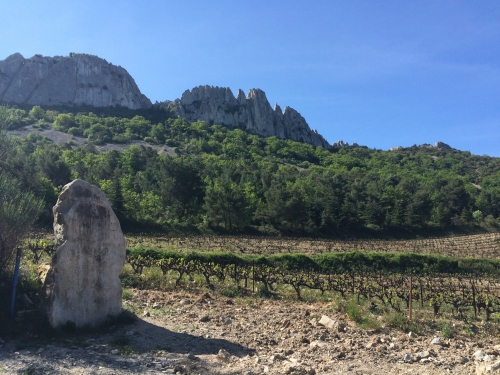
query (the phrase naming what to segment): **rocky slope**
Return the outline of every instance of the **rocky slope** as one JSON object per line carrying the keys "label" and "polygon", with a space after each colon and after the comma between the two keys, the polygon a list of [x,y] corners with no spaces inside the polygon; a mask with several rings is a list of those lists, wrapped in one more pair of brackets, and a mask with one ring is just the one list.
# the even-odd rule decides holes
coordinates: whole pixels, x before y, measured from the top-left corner
{"label": "rocky slope", "polygon": [[[358,327],[343,314],[334,311],[329,303],[310,303],[252,299],[247,300],[229,299],[207,294],[167,293],[155,291],[131,290],[131,298],[123,303],[126,309],[137,312],[139,316],[131,325],[106,328],[93,333],[59,335],[32,333],[22,337],[0,340],[0,373],[15,374],[27,373],[32,374],[192,374],[215,375],[244,374],[299,375],[360,374],[464,374],[499,373],[499,339],[493,333],[487,338],[457,335],[451,338],[441,338],[439,332],[428,332],[417,335],[383,327],[377,331],[365,330]],[[26,324],[30,311],[18,316],[18,324]]]}
{"label": "rocky slope", "polygon": [[285,107],[284,112],[277,103],[273,110],[264,93],[261,89],[251,89],[246,97],[240,88],[236,98],[229,88],[208,86],[199,86],[184,92],[181,98],[172,102],[168,101],[163,104],[174,110],[179,117],[191,120],[200,120],[214,124],[219,124],[235,128],[240,128],[247,131],[264,136],[275,136],[279,138],[288,139],[309,143],[315,146],[332,147],[316,130],[311,130],[306,121],[297,111],[289,107]]}
{"label": "rocky slope", "polygon": [[15,53],[0,62],[0,102],[20,104],[47,105],[88,105],[98,107],[105,107],[118,105],[132,109],[147,108],[151,106],[150,100],[140,92],[134,80],[124,68],[112,64],[96,56],[85,54],[72,54],[68,57],[57,56],[53,57],[45,57],[38,54],[26,60],[20,53]]}

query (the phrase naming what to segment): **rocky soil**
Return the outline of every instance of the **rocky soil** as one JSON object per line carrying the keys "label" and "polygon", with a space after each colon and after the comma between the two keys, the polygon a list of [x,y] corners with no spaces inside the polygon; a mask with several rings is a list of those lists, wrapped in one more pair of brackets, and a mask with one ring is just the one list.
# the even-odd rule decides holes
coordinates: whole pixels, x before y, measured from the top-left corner
{"label": "rocky soil", "polygon": [[117,324],[97,332],[50,334],[33,333],[21,338],[4,339],[0,344],[0,374],[249,374],[458,374],[493,373],[500,354],[500,339],[482,339],[457,336],[447,339],[440,337],[439,332],[423,335],[409,334],[383,327],[375,332],[359,328],[344,315],[335,311],[329,303],[307,303],[253,299],[230,299],[207,293],[200,295],[132,290],[123,307],[138,316],[129,324]]}

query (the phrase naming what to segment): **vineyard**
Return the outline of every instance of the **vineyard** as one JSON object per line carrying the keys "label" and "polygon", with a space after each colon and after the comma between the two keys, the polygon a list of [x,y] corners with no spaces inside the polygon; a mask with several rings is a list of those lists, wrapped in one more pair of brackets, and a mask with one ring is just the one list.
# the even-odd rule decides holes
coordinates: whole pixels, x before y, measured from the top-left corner
{"label": "vineyard", "polygon": [[419,254],[436,254],[452,257],[496,259],[500,257],[500,233],[481,234],[449,237],[403,240],[361,240],[357,239],[347,240],[333,240],[283,237],[285,238],[249,236],[153,236],[150,235],[127,237],[128,247],[144,246],[162,250],[173,250],[181,252],[190,252],[221,251],[239,254],[260,254],[267,255],[288,253],[321,254],[336,252],[348,252],[352,251],[389,253],[408,252]]}
{"label": "vineyard", "polygon": [[488,321],[493,313],[500,311],[500,262],[496,260],[455,258],[407,253],[391,254],[348,252],[308,256],[301,254],[287,254],[263,256],[248,255],[240,256],[230,253],[183,253],[138,247],[127,250],[127,261],[137,275],[141,275],[145,268],[158,267],[164,276],[174,273],[176,280],[175,285],[179,287],[183,279],[194,280],[195,275],[202,276],[206,287],[214,289],[214,281],[221,283],[230,279],[239,288],[255,292],[256,282],[267,295],[274,290],[275,285],[285,285],[292,288],[300,300],[303,288],[325,292],[338,292],[343,298],[348,295],[367,298],[372,301],[374,308],[379,303],[389,306],[399,312],[406,309],[414,302],[419,302],[421,306],[432,306],[436,316],[443,305],[450,305],[457,315],[463,317],[466,311],[472,307],[475,317],[483,310]]}
{"label": "vineyard", "polygon": [[[400,241],[364,240],[324,240],[227,236],[213,237],[206,236],[192,237],[141,236],[128,238],[127,262],[135,277],[123,277],[124,286],[131,286],[145,276],[146,271],[158,270],[164,279],[172,280],[174,288],[182,288],[197,279],[201,287],[212,289],[229,282],[242,293],[272,296],[284,287],[291,289],[300,300],[304,290],[316,291],[322,295],[328,292],[345,297],[363,298],[369,300],[373,309],[380,305],[401,312],[416,304],[423,308],[430,308],[436,316],[445,306],[460,318],[482,315],[489,321],[493,314],[500,312],[500,263],[498,259],[500,234],[490,234],[443,238]],[[46,254],[53,256],[55,247],[43,240],[27,244],[36,264]]]}

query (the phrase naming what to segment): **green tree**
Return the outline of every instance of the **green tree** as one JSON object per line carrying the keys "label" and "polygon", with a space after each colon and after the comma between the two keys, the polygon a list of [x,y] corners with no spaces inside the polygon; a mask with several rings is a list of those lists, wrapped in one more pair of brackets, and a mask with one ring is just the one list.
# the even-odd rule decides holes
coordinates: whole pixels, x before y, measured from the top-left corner
{"label": "green tree", "polygon": [[215,225],[223,225],[226,230],[232,230],[236,228],[240,230],[244,229],[246,225],[248,225],[250,220],[249,209],[248,210],[249,203],[246,198],[244,190],[241,186],[232,180],[229,174],[226,170],[225,173],[208,186],[206,190],[205,201],[205,209],[210,221]]}
{"label": "green tree", "polygon": [[480,222],[481,221],[483,217],[483,213],[479,210],[477,210],[472,213],[472,217],[478,222]]}
{"label": "green tree", "polygon": [[56,130],[64,131],[68,131],[67,130],[75,125],[74,121],[74,117],[72,114],[68,114],[62,113],[64,114],[58,114],[54,119],[53,125]]}
{"label": "green tree", "polygon": [[31,226],[37,219],[43,209],[43,201],[37,198],[30,192],[22,191],[19,182],[11,176],[0,170],[0,270],[5,271],[12,257],[15,248],[23,237],[27,234]]}
{"label": "green tree", "polygon": [[0,105],[0,131],[9,128],[11,124],[10,112],[8,107],[5,105]]}
{"label": "green tree", "polygon": [[30,117],[31,117],[36,120],[38,120],[43,119],[45,115],[45,111],[39,106],[33,106],[31,110],[29,112]]}

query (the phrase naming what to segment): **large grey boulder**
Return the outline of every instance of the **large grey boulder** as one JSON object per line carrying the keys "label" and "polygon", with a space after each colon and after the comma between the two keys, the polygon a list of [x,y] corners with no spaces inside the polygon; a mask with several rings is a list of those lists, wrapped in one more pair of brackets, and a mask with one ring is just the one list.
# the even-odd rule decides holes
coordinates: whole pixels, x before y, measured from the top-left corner
{"label": "large grey boulder", "polygon": [[124,264],[126,253],[126,243],[119,222],[103,192],[95,186],[81,180],[76,180],[64,186],[54,209],[54,232],[56,243],[59,247],[53,259],[44,284],[43,297],[43,307],[53,328],[64,325],[69,321],[80,327],[95,327],[104,322],[108,317],[121,313],[122,290],[119,276]]}
{"label": "large grey boulder", "polygon": [[204,85],[196,87],[191,90],[186,90],[180,99],[165,102],[164,105],[174,110],[178,117],[185,118],[189,120],[200,120],[212,124],[218,124],[241,129],[263,136],[275,136],[282,139],[290,139],[328,148],[332,146],[316,131],[312,131],[304,118],[294,109],[286,107],[284,111],[276,104],[273,110],[267,99],[265,92],[259,89],[251,89],[246,97],[242,90],[238,90],[237,98],[228,87],[216,87]]}
{"label": "large grey boulder", "polygon": [[148,108],[152,105],[150,100],[140,92],[134,80],[124,68],[112,64],[96,56],[85,54],[71,54],[67,57],[57,56],[49,58],[38,54],[26,60],[20,53],[16,53],[0,61],[0,102],[19,104],[46,105],[65,105],[69,106],[88,105],[98,107],[121,106],[133,109]]}

